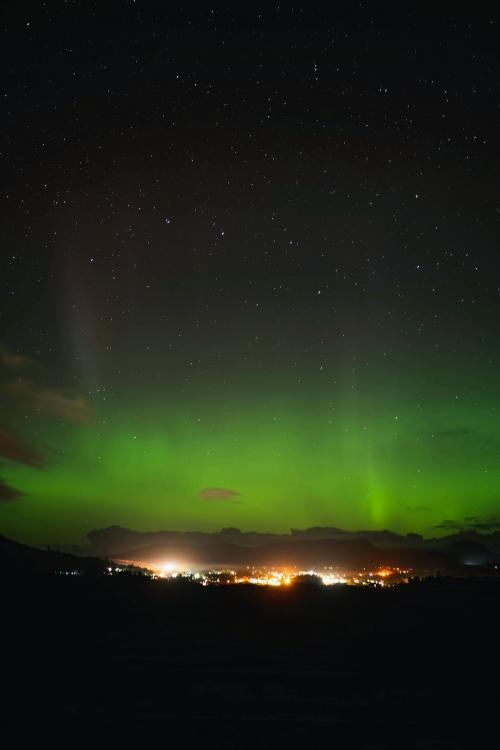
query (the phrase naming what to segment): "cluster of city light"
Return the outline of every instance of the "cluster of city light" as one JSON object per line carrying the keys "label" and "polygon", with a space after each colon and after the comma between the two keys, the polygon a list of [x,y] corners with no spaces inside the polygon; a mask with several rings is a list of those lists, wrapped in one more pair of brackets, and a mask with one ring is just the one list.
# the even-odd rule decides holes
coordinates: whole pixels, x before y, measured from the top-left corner
{"label": "cluster of city light", "polygon": [[[411,570],[397,567],[380,567],[373,570],[364,569],[356,572],[340,573],[333,566],[304,570],[291,567],[281,569],[277,568],[256,568],[248,566],[242,569],[214,568],[203,570],[198,569],[194,570],[187,565],[172,561],[168,561],[159,566],[153,566],[121,560],[122,566],[114,565],[106,568],[104,575],[114,575],[142,569],[145,575],[151,576],[156,579],[183,579],[203,586],[216,585],[230,585],[247,584],[272,587],[288,587],[305,580],[313,581],[326,586],[343,584],[359,586],[370,586],[385,587],[409,582],[413,574]],[[81,570],[61,570],[55,572],[59,575],[81,575]]]}
{"label": "cluster of city light", "polygon": [[249,576],[245,575],[241,575],[235,579],[235,583],[248,583],[257,585],[272,586],[290,585],[292,583],[293,577],[290,573],[283,571],[272,571],[268,574],[264,573],[258,574],[253,574]]}
{"label": "cluster of city light", "polygon": [[166,579],[186,579],[202,585],[227,585],[248,584],[273,587],[285,587],[300,582],[301,578],[317,579],[318,583],[328,586],[343,584],[352,585],[361,585],[384,586],[407,581],[410,571],[397,568],[378,568],[374,570],[364,570],[353,573],[340,573],[332,567],[305,570],[292,568],[258,568],[248,567],[238,570],[223,568],[216,568],[205,570],[192,570],[187,566],[181,566],[172,562],[166,562],[160,568],[159,572],[155,577]]}
{"label": "cluster of city light", "polygon": [[168,562],[163,565],[162,570],[162,577],[166,577],[175,578],[182,572],[174,562]]}
{"label": "cluster of city light", "polygon": [[344,584],[348,582],[347,578],[336,575],[329,574],[325,574],[320,576],[323,584],[328,586],[338,584]]}

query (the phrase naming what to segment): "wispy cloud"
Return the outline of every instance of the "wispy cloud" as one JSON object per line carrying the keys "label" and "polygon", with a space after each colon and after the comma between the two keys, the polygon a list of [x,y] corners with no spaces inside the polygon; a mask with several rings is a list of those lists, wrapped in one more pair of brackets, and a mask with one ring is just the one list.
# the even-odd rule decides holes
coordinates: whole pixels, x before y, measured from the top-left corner
{"label": "wispy cloud", "polygon": [[469,435],[474,434],[475,431],[473,429],[461,426],[439,430],[435,434],[442,437],[460,437]]}
{"label": "wispy cloud", "polygon": [[23,439],[5,428],[0,426],[0,457],[11,461],[39,468],[43,465],[42,455],[34,448]]}
{"label": "wispy cloud", "polygon": [[456,520],[450,519],[445,519],[432,528],[439,529],[443,529],[449,531],[459,531],[464,529],[464,525]]}
{"label": "wispy cloud", "polygon": [[483,516],[469,516],[465,518],[465,522],[468,528],[472,528],[483,531],[492,531],[500,528],[500,515],[490,514]]}
{"label": "wispy cloud", "polygon": [[9,353],[4,347],[0,347],[0,365],[4,372],[3,392],[20,403],[24,408],[36,413],[60,417],[72,421],[83,423],[87,422],[90,417],[88,400],[80,391],[48,385],[42,382],[44,373],[44,369],[37,362],[23,355]]}
{"label": "wispy cloud", "polygon": [[[0,425],[0,460],[23,464],[37,468],[42,468],[44,463],[41,453],[28,443],[22,438]],[[13,487],[0,478],[0,502],[12,501],[22,496],[23,492]]]}
{"label": "wispy cloud", "polygon": [[37,389],[33,396],[32,402],[34,408],[42,413],[50,414],[77,422],[84,423],[88,421],[90,415],[88,401],[80,392],[69,389],[61,389],[46,387]]}
{"label": "wispy cloud", "polygon": [[37,369],[40,367],[38,363],[28,357],[14,353],[8,352],[5,348],[0,346],[0,363],[6,370],[17,372],[33,368]]}
{"label": "wispy cloud", "polygon": [[199,496],[204,500],[213,501],[238,502],[235,498],[239,497],[240,493],[234,490],[217,487],[209,487],[203,489],[199,492]]}
{"label": "wispy cloud", "polygon": [[[89,408],[87,400],[83,394],[75,390],[48,385],[44,382],[46,374],[44,368],[32,359],[21,354],[10,352],[0,344],[0,392],[7,396],[11,404],[16,405],[27,411],[37,414],[54,416],[79,423],[87,422],[89,418]],[[45,465],[43,454],[36,448],[10,429],[0,425],[0,461],[12,462],[29,466],[39,469]],[[25,494],[0,478],[0,502],[15,500]]]}
{"label": "wispy cloud", "polygon": [[4,390],[10,397],[19,401],[26,408],[33,412],[48,415],[61,417],[68,420],[83,423],[87,422],[90,417],[90,412],[88,402],[84,395],[77,391],[71,389],[42,386],[30,380],[20,380],[4,384]]}
{"label": "wispy cloud", "polygon": [[0,502],[8,502],[16,499],[22,496],[24,493],[9,485],[0,479]]}
{"label": "wispy cloud", "polygon": [[467,516],[461,521],[450,519],[445,519],[433,528],[444,529],[450,531],[490,531],[494,531],[500,528],[500,516],[497,514],[487,514],[481,515]]}

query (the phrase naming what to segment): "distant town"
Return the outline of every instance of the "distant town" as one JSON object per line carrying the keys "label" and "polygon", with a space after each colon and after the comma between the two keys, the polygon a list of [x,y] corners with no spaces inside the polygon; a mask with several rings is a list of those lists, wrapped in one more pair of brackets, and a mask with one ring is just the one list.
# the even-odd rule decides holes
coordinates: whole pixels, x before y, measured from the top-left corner
{"label": "distant town", "polygon": [[[241,569],[213,568],[202,570],[194,570],[168,562],[161,566],[143,566],[123,560],[116,564],[109,565],[104,572],[110,575],[117,575],[135,573],[154,580],[183,581],[203,586],[248,585],[279,587],[310,585],[329,586],[340,585],[385,587],[408,583],[417,576],[413,570],[396,567],[383,567],[372,570],[364,569],[360,571],[345,573],[332,566],[315,569],[302,570],[297,568],[255,567],[247,566]],[[76,569],[55,571],[60,575],[79,575],[81,570]]]}

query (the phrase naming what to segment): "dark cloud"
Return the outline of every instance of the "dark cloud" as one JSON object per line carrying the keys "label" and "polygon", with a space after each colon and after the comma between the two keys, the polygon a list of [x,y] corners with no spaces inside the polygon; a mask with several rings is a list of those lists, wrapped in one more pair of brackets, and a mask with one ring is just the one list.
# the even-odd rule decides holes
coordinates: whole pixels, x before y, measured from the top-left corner
{"label": "dark cloud", "polygon": [[58,416],[77,422],[84,423],[88,421],[89,417],[89,407],[87,399],[80,392],[67,389],[43,388],[39,389],[34,400],[34,405],[37,410]]}
{"label": "dark cloud", "polygon": [[12,432],[0,426],[0,457],[18,463],[20,463],[39,468],[43,465],[43,459],[41,454],[29,444]]}
{"label": "dark cloud", "polygon": [[24,493],[12,487],[0,479],[0,502],[6,502],[14,500],[22,496]]}
{"label": "dark cloud", "polygon": [[[40,382],[45,370],[38,363],[26,356],[10,353],[0,344],[0,392],[7,396],[10,402],[19,405],[24,409],[40,414],[50,415],[81,423],[87,422],[89,418],[89,411],[87,399],[79,391],[51,386]],[[44,464],[43,456],[38,450],[7,428],[0,426],[0,459],[26,465],[40,469]],[[13,500],[25,494],[0,479],[0,501]]]}
{"label": "dark cloud", "polygon": [[77,391],[71,389],[42,386],[31,380],[18,380],[4,385],[4,390],[12,397],[16,399],[32,411],[44,414],[61,417],[73,421],[83,423],[88,422],[90,414],[88,402],[84,395]]}
{"label": "dark cloud", "polygon": [[214,501],[239,502],[235,498],[240,496],[240,493],[234,490],[224,488],[214,487],[203,488],[199,493],[200,497],[205,500]]}
{"label": "dark cloud", "polygon": [[433,527],[437,529],[444,529],[450,531],[469,531],[473,530],[478,531],[494,531],[500,528],[500,516],[492,514],[481,516],[466,516],[463,521],[458,521],[450,519],[445,519],[439,524]]}
{"label": "dark cloud", "polygon": [[500,451],[500,442],[497,438],[489,437],[484,436],[481,441],[481,449],[484,451],[491,450],[497,453]]}
{"label": "dark cloud", "polygon": [[492,514],[484,516],[469,516],[465,518],[466,527],[484,531],[492,531],[500,528],[500,516]]}
{"label": "dark cloud", "polygon": [[[2,459],[38,468],[43,467],[43,459],[41,454],[34,448],[21,438],[5,428],[0,426],[0,459]],[[0,478],[0,502],[10,501],[21,497],[24,493],[9,485]]]}
{"label": "dark cloud", "polygon": [[482,522],[477,522],[473,524],[468,524],[468,528],[473,528],[478,531],[494,531],[500,528],[500,520],[490,522],[486,521]]}
{"label": "dark cloud", "polygon": [[475,433],[475,430],[465,427],[454,427],[456,428],[451,428],[438,431],[435,434],[442,437],[458,437],[470,435]]}
{"label": "dark cloud", "polygon": [[40,365],[30,358],[23,355],[11,353],[7,351],[4,347],[0,345],[0,365],[7,370],[18,372],[29,369],[35,368],[39,369]]}
{"label": "dark cloud", "polygon": [[438,529],[442,529],[450,531],[458,531],[463,530],[464,527],[462,523],[452,519],[444,519],[443,521],[433,527],[433,528]]}
{"label": "dark cloud", "polygon": [[8,352],[4,347],[0,346],[0,366],[7,375],[2,385],[2,390],[9,398],[18,401],[25,409],[42,414],[56,416],[76,422],[84,423],[89,420],[89,409],[88,400],[81,392],[71,389],[51,386],[40,382],[43,369],[38,363],[25,356]]}

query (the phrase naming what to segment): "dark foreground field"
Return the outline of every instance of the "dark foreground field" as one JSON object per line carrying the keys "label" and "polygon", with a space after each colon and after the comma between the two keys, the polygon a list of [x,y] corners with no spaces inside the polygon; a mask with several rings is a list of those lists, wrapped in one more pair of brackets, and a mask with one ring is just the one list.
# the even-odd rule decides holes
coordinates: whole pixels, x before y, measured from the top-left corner
{"label": "dark foreground field", "polygon": [[4,664],[2,681],[8,692],[3,704],[2,735],[18,742],[48,739],[55,745],[63,742],[70,747],[83,739],[93,747],[155,740],[154,747],[289,747],[435,749],[497,747],[500,580],[438,580],[387,590],[343,588],[282,590],[235,587],[211,589],[130,577],[54,577],[3,579]]}

